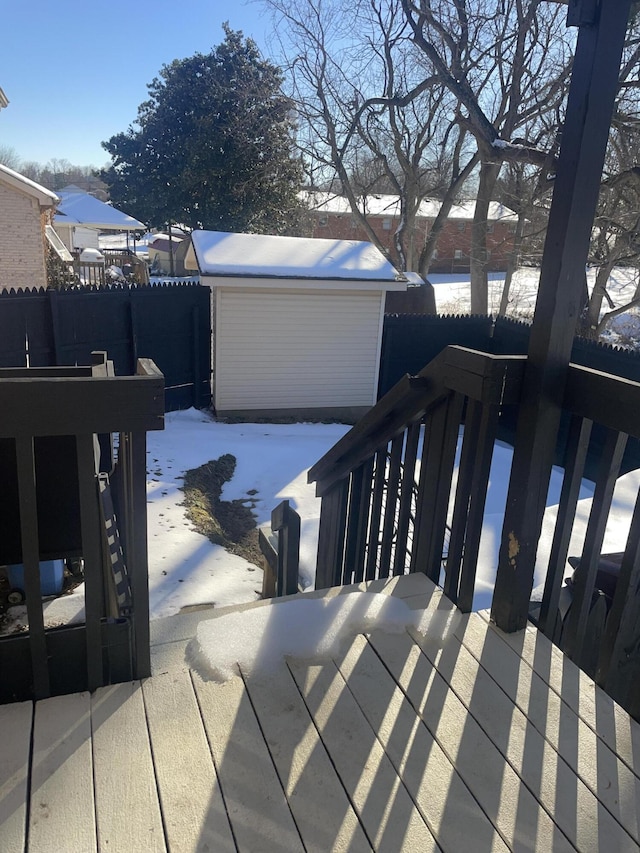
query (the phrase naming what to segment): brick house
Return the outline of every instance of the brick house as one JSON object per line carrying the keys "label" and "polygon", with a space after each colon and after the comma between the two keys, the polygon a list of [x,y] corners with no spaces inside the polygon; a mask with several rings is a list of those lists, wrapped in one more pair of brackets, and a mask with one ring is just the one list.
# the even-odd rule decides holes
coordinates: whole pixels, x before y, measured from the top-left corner
{"label": "brick house", "polygon": [[[430,267],[430,272],[437,273],[468,272],[471,249],[471,229],[475,204],[471,201],[454,205],[438,240],[437,253]],[[330,193],[305,191],[304,197],[310,208],[313,232],[311,236],[335,239],[369,240],[368,236],[353,215],[348,200],[344,197]],[[505,270],[512,250],[517,215],[499,203],[492,202],[489,211],[489,228],[487,238],[490,269],[497,271]],[[391,250],[393,245],[393,236],[400,220],[400,199],[393,195],[371,195],[362,199],[367,217],[383,246]],[[440,201],[426,198],[420,206],[417,222],[419,237],[417,245],[420,249],[439,211]]]}
{"label": "brick house", "polygon": [[51,224],[52,214],[59,198],[56,194],[9,168],[0,164],[0,289],[47,287],[45,227]]}

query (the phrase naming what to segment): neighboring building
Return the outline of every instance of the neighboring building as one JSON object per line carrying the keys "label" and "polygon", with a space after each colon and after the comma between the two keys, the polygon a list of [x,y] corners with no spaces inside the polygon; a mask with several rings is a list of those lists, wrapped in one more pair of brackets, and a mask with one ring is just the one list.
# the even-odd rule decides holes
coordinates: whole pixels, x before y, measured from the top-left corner
{"label": "neighboring building", "polygon": [[[476,202],[466,202],[453,207],[438,240],[436,256],[433,260],[429,272],[449,273],[454,272],[468,272],[471,252],[471,229]],[[367,235],[352,212],[348,200],[344,197],[330,193],[305,191],[303,195],[311,211],[314,237],[337,239],[368,240]],[[487,238],[490,269],[495,270],[505,270],[511,253],[517,218],[516,213],[501,205],[492,201],[489,212],[489,228]],[[382,245],[393,253],[393,237],[400,221],[400,202],[398,197],[393,195],[372,195],[362,198],[362,209],[366,212],[368,220]],[[440,201],[426,198],[420,206],[416,222],[419,236],[415,246],[422,247],[440,208]]]}
{"label": "neighboring building", "polygon": [[85,192],[76,186],[70,185],[58,191],[60,202],[54,218],[54,228],[70,251],[88,248],[99,249],[99,233],[104,232],[143,232],[147,229],[143,223],[125,213]]}
{"label": "neighboring building", "polygon": [[47,287],[45,227],[50,224],[54,208],[58,201],[56,194],[9,168],[0,164],[0,289]]}
{"label": "neighboring building", "polygon": [[376,402],[386,292],[406,290],[408,280],[394,268],[372,244],[362,242],[214,232],[193,231],[185,263],[187,269],[199,269],[201,282],[210,286],[213,293],[213,400],[218,415],[321,417],[356,418]]}

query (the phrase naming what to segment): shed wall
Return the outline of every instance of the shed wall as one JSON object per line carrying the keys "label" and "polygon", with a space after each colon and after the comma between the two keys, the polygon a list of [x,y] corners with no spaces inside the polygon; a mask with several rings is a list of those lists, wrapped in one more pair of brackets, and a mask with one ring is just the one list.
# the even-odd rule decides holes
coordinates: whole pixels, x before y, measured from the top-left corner
{"label": "shed wall", "polygon": [[215,406],[219,412],[239,410],[282,410],[371,406],[376,398],[382,318],[384,309],[384,294],[378,291],[312,291],[249,289],[229,289],[220,287],[216,289],[215,390]]}
{"label": "shed wall", "polygon": [[8,186],[0,184],[0,288],[21,288],[46,287],[46,274],[44,256],[44,244],[39,205],[36,200]]}

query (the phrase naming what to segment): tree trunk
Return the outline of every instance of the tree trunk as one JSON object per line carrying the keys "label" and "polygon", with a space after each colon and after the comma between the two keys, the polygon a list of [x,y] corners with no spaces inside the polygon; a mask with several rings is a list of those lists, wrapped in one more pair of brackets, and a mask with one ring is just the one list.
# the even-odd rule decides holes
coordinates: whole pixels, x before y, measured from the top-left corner
{"label": "tree trunk", "polygon": [[495,187],[502,163],[488,162],[483,155],[483,160],[481,164],[477,196],[474,217],[472,225],[470,266],[471,314],[488,314],[487,239],[487,225],[489,205],[492,200]]}
{"label": "tree trunk", "polygon": [[598,270],[592,294],[589,300],[587,310],[580,332],[584,337],[595,339],[598,337],[598,328],[600,313],[607,283],[612,270],[615,264],[615,260],[611,259],[602,265]]}
{"label": "tree trunk", "polygon": [[519,257],[523,239],[523,235],[526,222],[526,217],[522,211],[519,214],[514,237],[513,249],[508,262],[499,310],[498,312],[499,316],[506,316],[509,302],[509,296],[511,283],[513,274],[519,263]]}

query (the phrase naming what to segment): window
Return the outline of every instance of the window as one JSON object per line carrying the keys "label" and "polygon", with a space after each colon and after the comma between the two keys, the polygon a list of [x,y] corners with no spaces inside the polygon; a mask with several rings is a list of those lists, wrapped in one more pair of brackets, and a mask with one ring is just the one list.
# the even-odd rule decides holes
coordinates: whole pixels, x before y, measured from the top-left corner
{"label": "window", "polygon": [[351,227],[352,229],[356,229],[357,228],[359,224],[357,218],[352,216],[351,219]]}
{"label": "window", "polygon": [[466,228],[466,222],[462,221],[458,221],[457,224],[457,230],[460,232],[465,232]]}
{"label": "window", "polygon": [[463,258],[463,251],[460,249],[455,249],[454,254],[454,259],[457,260],[462,260]]}
{"label": "window", "polygon": [[318,220],[318,225],[321,227],[326,227],[328,224],[328,215],[324,214],[320,214]]}
{"label": "window", "polygon": [[384,217],[382,221],[382,226],[383,230],[387,230],[387,231],[391,230],[392,222],[391,218],[387,217]]}
{"label": "window", "polygon": [[487,225],[487,233],[494,233],[494,223],[492,222],[488,222]]}

